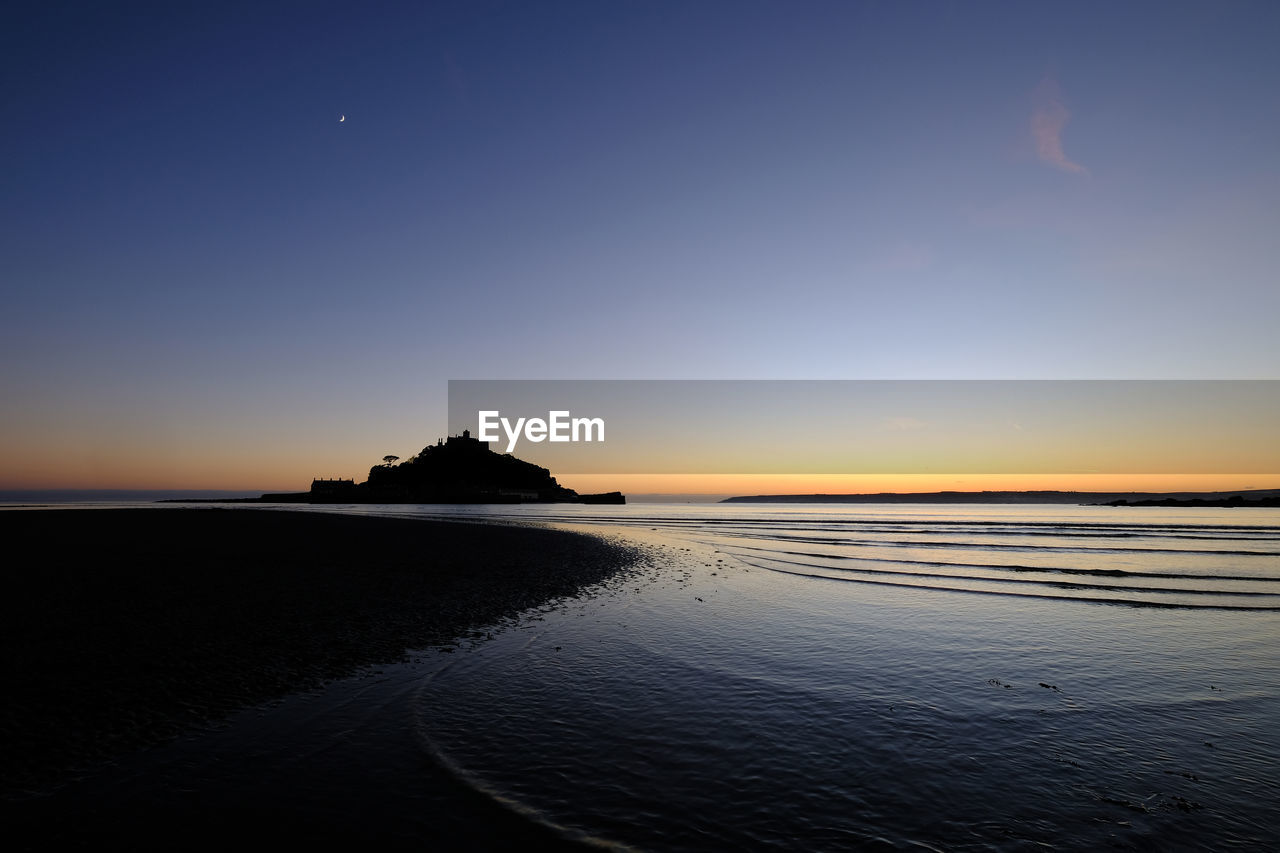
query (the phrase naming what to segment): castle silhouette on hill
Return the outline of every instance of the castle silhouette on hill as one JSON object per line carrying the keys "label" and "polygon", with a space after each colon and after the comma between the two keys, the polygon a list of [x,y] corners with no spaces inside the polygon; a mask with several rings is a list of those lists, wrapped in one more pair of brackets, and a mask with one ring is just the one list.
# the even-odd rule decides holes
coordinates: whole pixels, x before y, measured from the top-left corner
{"label": "castle silhouette on hill", "polygon": [[567,503],[624,504],[626,498],[619,492],[583,495],[560,485],[547,469],[506,454],[492,452],[488,442],[473,438],[468,429],[461,434],[439,440],[405,462],[372,466],[367,480],[361,484],[349,479],[314,479],[308,492],[262,495],[261,501],[324,503]]}

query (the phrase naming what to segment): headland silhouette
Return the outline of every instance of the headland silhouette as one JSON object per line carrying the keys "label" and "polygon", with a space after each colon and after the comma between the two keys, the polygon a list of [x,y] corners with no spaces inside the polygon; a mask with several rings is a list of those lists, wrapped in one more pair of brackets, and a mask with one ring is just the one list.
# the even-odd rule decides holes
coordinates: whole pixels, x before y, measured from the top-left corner
{"label": "headland silhouette", "polygon": [[1060,504],[1130,506],[1249,506],[1267,507],[1280,505],[1280,489],[1264,489],[1215,492],[1092,492],[1047,490],[1013,491],[948,491],[913,493],[819,494],[792,494],[737,496],[724,499],[721,503],[851,503],[1010,504]]}

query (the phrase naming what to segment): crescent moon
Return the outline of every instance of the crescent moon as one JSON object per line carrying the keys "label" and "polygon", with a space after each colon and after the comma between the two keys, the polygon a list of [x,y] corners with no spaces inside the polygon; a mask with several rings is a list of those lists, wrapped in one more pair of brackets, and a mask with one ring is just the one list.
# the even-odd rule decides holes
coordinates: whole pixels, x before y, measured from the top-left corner
{"label": "crescent moon", "polygon": [[345,115],[341,115],[343,116],[340,116],[339,122],[345,122]]}

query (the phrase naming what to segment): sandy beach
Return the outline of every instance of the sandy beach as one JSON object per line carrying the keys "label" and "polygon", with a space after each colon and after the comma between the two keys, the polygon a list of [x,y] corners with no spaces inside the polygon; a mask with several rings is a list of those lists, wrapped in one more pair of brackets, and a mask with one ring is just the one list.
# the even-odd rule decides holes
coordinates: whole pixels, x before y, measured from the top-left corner
{"label": "sandy beach", "polygon": [[[290,817],[263,801],[257,814],[189,813],[137,801],[135,813],[116,807],[106,816],[65,794],[67,783],[111,761],[215,722],[234,712],[315,687],[366,667],[403,661],[406,649],[449,649],[458,639],[483,638],[483,626],[598,582],[626,564],[630,553],[598,538],[547,529],[256,510],[159,508],[90,510],[27,510],[0,512],[0,525],[11,552],[36,555],[25,565],[11,565],[2,578],[3,674],[7,698],[0,710],[5,824],[51,839],[125,834],[134,842],[171,842],[195,825],[220,837],[238,837],[239,829],[256,823],[284,838],[333,837],[334,826],[312,815]],[[423,767],[424,779],[449,810],[437,824],[452,846],[523,837],[533,829],[484,801],[450,800],[449,784]]]}

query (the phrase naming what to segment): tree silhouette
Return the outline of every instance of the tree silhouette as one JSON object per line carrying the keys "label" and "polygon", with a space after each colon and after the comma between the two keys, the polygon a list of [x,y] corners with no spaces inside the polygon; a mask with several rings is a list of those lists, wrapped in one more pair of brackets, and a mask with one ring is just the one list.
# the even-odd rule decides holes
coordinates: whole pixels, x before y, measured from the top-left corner
{"label": "tree silhouette", "polygon": [[393,455],[387,455],[383,457],[383,464],[389,467],[395,462],[398,461],[400,457]]}

